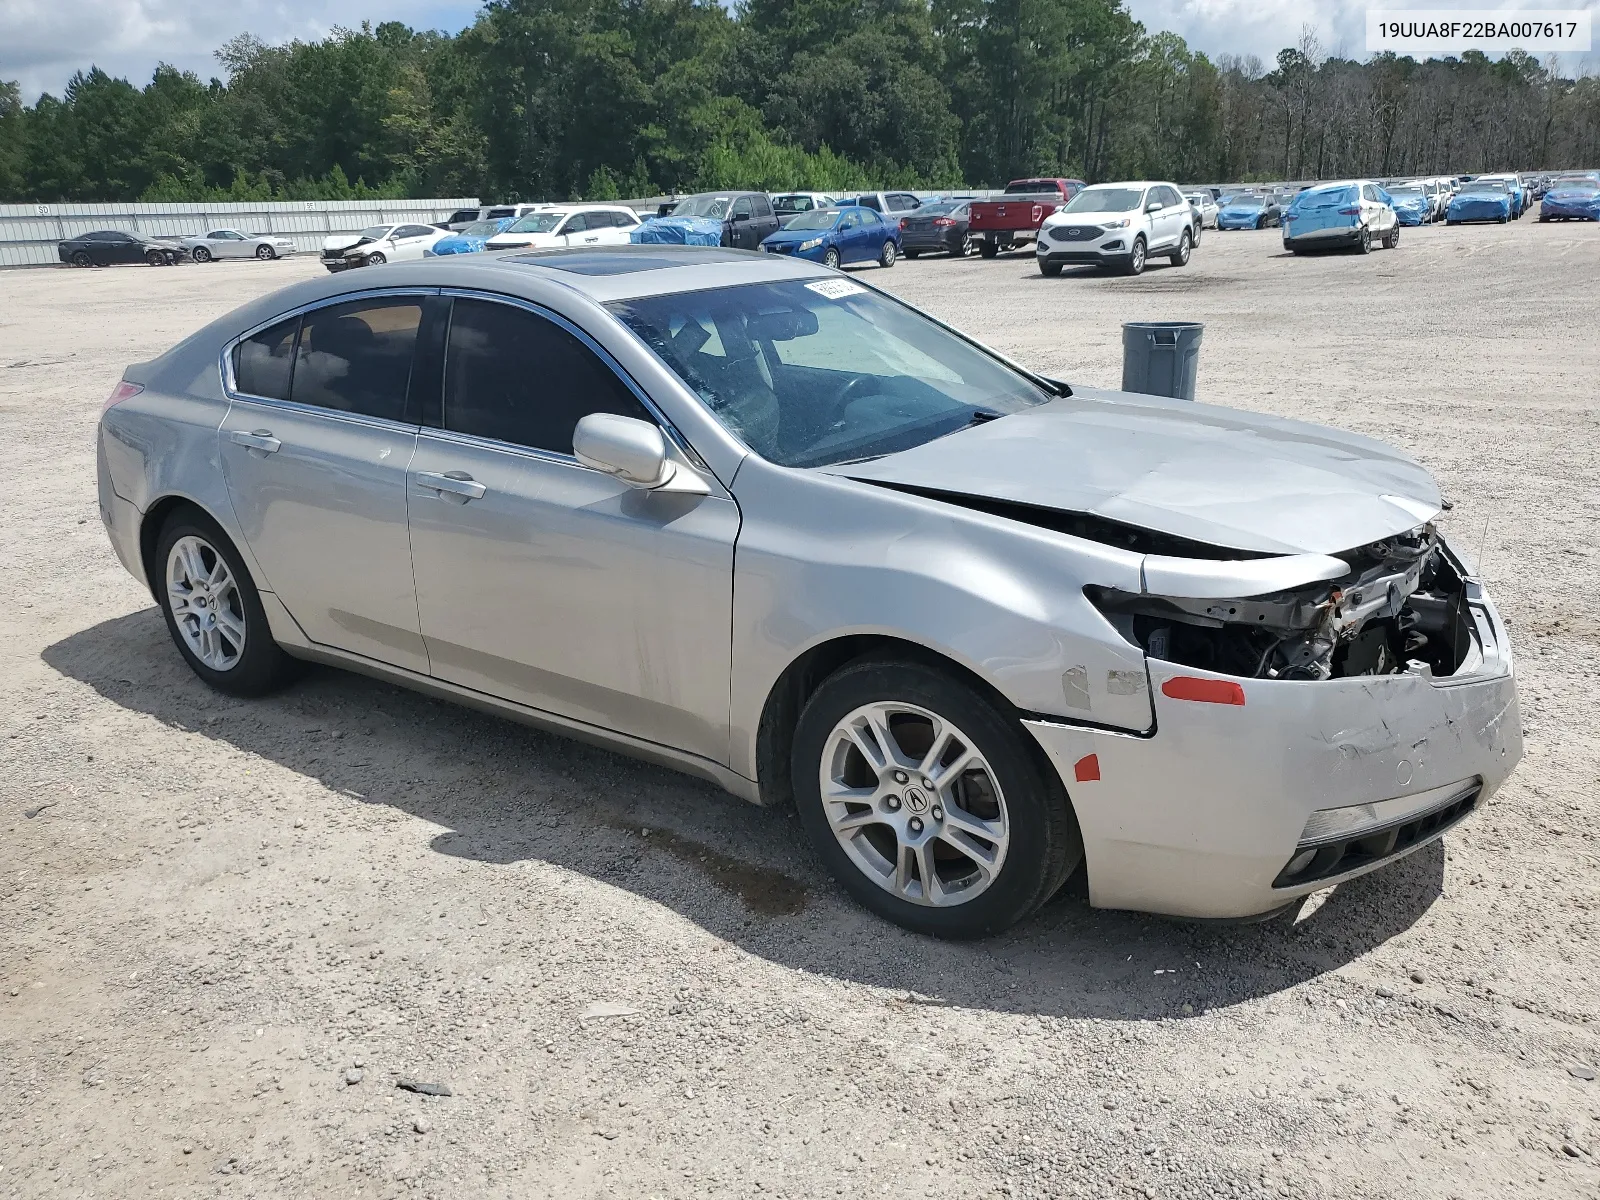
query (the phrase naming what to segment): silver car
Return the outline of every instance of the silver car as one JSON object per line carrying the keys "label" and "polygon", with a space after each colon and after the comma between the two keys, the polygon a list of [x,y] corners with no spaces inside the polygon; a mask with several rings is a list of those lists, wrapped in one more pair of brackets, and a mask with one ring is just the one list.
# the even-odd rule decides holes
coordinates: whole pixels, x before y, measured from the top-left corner
{"label": "silver car", "polygon": [[281,256],[292,255],[295,251],[294,242],[286,236],[269,234],[248,234],[232,229],[215,229],[202,234],[180,239],[180,244],[189,249],[195,262],[206,263],[214,259],[235,258],[254,258],[262,260],[271,260]]}
{"label": "silver car", "polygon": [[981,936],[1029,916],[1082,865],[1094,905],[1205,917],[1252,917],[1416,851],[1488,800],[1522,754],[1511,652],[1491,599],[1433,528],[1441,496],[1427,473],[1403,453],[1355,435],[1224,408],[1069,386],[1032,373],[878,290],[803,260],[712,248],[638,246],[537,254],[442,258],[301,283],[243,307],[126,375],[106,407],[97,438],[100,510],[120,561],[151,588],[179,651],[206,684],[235,695],[262,695],[289,682],[300,659],[346,667],[525,720],[703,777],[755,803],[795,804],[826,865],[861,904],[906,927],[943,936]]}

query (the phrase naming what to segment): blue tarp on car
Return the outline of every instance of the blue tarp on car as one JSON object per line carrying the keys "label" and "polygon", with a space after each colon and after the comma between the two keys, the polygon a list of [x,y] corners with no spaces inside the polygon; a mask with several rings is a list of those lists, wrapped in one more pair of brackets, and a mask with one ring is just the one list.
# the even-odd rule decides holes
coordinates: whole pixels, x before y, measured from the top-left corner
{"label": "blue tarp on car", "polygon": [[718,246],[722,242],[723,226],[722,221],[700,218],[668,216],[647,220],[630,233],[630,241],[636,244],[668,244]]}

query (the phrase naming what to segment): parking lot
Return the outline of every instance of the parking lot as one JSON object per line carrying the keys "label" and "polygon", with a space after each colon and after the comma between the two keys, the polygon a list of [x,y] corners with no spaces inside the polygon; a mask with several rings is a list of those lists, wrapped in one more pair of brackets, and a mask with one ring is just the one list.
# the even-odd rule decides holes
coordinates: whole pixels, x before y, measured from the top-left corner
{"label": "parking lot", "polygon": [[[752,808],[697,781],[358,677],[321,669],[273,700],[241,702],[207,691],[174,651],[155,606],[114,560],[96,511],[92,428],[119,373],[247,299],[322,270],[315,260],[0,273],[0,747],[0,1196],[725,1197],[1600,1197],[1600,735],[1594,715],[1600,652],[1600,340],[1595,331],[1600,228],[1515,223],[1404,230],[1399,250],[1298,258],[1283,255],[1278,231],[1207,233],[1187,268],[1154,263],[1142,277],[1040,276],[1030,256],[922,260],[856,272],[1057,379],[1117,387],[1124,320],[1203,320],[1199,399],[1341,426],[1400,445],[1434,471],[1452,505],[1441,525],[1489,581],[1517,650],[1527,758],[1489,809],[1402,863],[1313,898],[1293,919],[1252,926],[1200,925],[1094,910],[1069,893],[1005,937],[967,945],[931,942],[874,919],[834,893],[791,812]],[[450,1096],[417,1094],[396,1082],[448,1085]]]}

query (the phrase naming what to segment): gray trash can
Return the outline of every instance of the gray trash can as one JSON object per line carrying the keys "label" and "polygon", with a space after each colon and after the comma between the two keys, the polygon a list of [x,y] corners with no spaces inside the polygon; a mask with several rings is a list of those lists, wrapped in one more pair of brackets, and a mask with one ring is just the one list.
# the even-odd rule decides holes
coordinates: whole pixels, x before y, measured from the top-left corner
{"label": "gray trash can", "polygon": [[1192,400],[1195,394],[1199,351],[1204,324],[1187,322],[1130,322],[1123,325],[1123,356],[1122,391]]}

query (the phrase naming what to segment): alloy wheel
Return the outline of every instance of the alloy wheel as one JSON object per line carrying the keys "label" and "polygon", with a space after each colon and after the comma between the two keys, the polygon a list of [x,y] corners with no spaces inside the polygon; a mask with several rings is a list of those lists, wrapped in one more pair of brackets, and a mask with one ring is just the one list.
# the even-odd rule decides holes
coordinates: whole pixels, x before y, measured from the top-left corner
{"label": "alloy wheel", "polygon": [[904,901],[927,907],[950,907],[966,903],[984,892],[1000,875],[1009,844],[1010,825],[1004,796],[994,771],[968,735],[932,711],[907,703],[881,702],[859,707],[840,720],[825,741],[819,778],[823,811],[832,832],[854,866],[879,887]]}
{"label": "alloy wheel", "polygon": [[191,535],[175,540],[167,556],[166,583],[168,603],[178,631],[188,649],[204,666],[222,673],[237,665],[246,647],[246,622],[244,601],[225,559],[204,539]]}
{"label": "alloy wheel", "polygon": [[201,246],[195,248],[193,252],[194,262],[202,264],[212,261],[212,256],[210,252],[206,247]]}
{"label": "alloy wheel", "polygon": [[260,260],[267,261],[275,258],[275,251],[269,246],[264,245],[257,248],[255,255]]}
{"label": "alloy wheel", "polygon": [[837,249],[830,247],[825,252],[823,261],[823,265],[831,269],[838,269],[840,265],[840,256]]}

